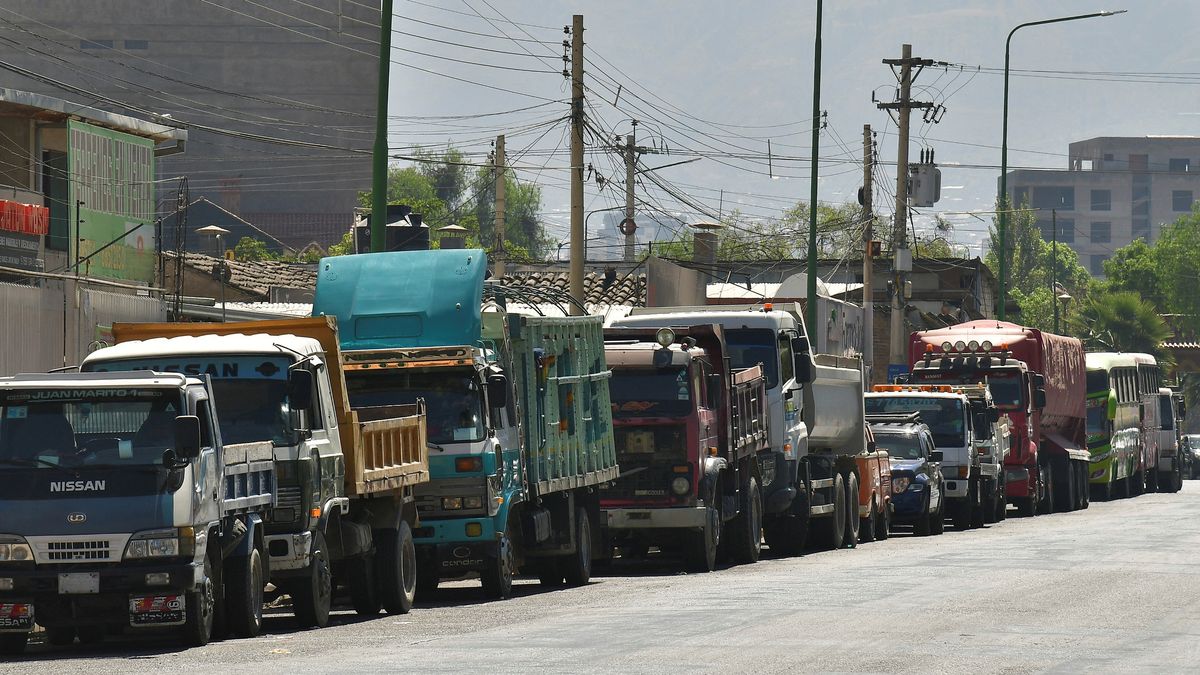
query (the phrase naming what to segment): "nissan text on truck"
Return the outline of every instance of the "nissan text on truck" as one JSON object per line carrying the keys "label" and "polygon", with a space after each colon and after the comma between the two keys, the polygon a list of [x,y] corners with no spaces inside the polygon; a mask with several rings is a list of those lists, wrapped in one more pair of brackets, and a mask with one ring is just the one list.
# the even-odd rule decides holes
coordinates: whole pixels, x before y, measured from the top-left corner
{"label": "nissan text on truck", "polygon": [[910,342],[911,383],[918,384],[986,384],[1000,413],[1008,418],[1013,447],[1005,463],[1005,486],[1008,502],[1015,505],[1022,516],[1087,508],[1089,494],[1087,486],[1090,455],[1087,449],[1085,420],[1086,374],[1084,350],[1081,341],[1006,322],[984,319],[912,334]]}
{"label": "nissan text on truck", "polygon": [[652,545],[681,552],[688,569],[703,572],[714,570],[721,546],[738,562],[755,562],[761,536],[761,497],[750,489],[760,454],[769,455],[765,380],[760,365],[731,370],[721,326],[705,324],[680,329],[610,329],[606,331],[606,360],[613,372],[610,388],[620,478],[601,488],[601,523],[606,531],[605,547],[620,545],[625,550],[644,550]]}
{"label": "nissan text on truck", "polygon": [[0,594],[0,654],[23,652],[35,622],[45,628],[47,641],[55,645],[99,641],[105,634],[163,628],[176,631],[186,644],[199,647],[227,628],[240,637],[258,633],[263,605],[255,601],[254,586],[266,575],[263,516],[274,504],[275,475],[270,443],[224,445],[213,405],[214,392],[207,380],[174,373],[42,374],[0,378]]}
{"label": "nissan text on truck", "polygon": [[408,404],[422,398],[428,406],[431,483],[417,488],[420,525],[416,533],[422,592],[434,590],[439,579],[478,575],[488,598],[510,597],[516,571],[534,572],[547,585],[587,584],[599,538],[599,486],[618,477],[600,316],[545,317],[514,314],[492,301],[483,312],[482,300],[487,258],[482,250],[462,249],[361,254],[321,260],[313,314],[337,317],[350,402],[357,407]]}
{"label": "nissan text on truck", "polygon": [[412,532],[418,523],[413,488],[429,480],[424,409],[417,405],[374,408],[350,408],[334,321],[329,318],[301,318],[239,323],[170,323],[116,324],[113,329],[116,345],[91,353],[81,366],[85,371],[144,369],[206,374],[212,379],[223,437],[241,442],[263,442],[272,447],[278,470],[278,503],[267,515],[265,525],[271,584],[291,597],[293,611],[301,627],[327,625],[335,587],[344,585],[358,614],[404,613],[411,609],[416,591],[415,547]]}
{"label": "nissan text on truck", "polygon": [[704,306],[635,308],[629,316],[612,321],[612,328],[682,328],[702,324],[719,324],[723,329],[732,369],[742,369],[761,364],[766,379],[770,453],[760,453],[746,492],[759,495],[762,502],[763,529],[767,544],[776,552],[786,555],[799,555],[812,535],[812,541],[831,548],[857,544],[861,519],[859,487],[863,480],[857,458],[870,450],[863,410],[863,370],[860,358],[812,353],[799,306],[792,304],[785,310],[766,303],[753,306]]}

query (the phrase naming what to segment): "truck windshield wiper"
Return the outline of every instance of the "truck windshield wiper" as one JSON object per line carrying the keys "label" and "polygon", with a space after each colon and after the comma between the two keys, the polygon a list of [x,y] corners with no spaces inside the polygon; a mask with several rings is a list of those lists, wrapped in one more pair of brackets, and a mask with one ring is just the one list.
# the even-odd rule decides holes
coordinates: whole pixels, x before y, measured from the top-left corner
{"label": "truck windshield wiper", "polygon": [[72,472],[71,468],[40,458],[25,459],[21,458],[5,458],[0,460],[0,464],[16,466],[37,467],[41,466],[59,469],[65,471]]}
{"label": "truck windshield wiper", "polygon": [[441,452],[445,451],[444,447],[436,443],[429,441],[426,442],[427,448]]}

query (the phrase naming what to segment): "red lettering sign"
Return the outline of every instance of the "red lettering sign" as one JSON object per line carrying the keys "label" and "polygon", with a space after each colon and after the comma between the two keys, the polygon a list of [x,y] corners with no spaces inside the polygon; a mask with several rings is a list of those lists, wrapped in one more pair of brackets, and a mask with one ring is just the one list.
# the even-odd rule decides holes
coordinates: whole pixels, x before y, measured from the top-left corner
{"label": "red lettering sign", "polygon": [[48,234],[50,213],[49,208],[42,206],[25,204],[9,200],[0,200],[0,230],[40,236]]}

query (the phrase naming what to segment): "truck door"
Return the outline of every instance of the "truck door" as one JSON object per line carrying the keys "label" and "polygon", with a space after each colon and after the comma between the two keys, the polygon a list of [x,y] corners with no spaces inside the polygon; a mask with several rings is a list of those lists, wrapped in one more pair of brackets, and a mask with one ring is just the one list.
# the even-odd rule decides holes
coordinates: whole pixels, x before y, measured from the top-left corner
{"label": "truck door", "polygon": [[199,419],[201,439],[201,452],[194,465],[193,520],[195,524],[204,524],[214,522],[220,519],[220,505],[223,494],[223,483],[224,471],[221,455],[216,451],[219,444],[219,430],[215,427],[209,400],[201,395],[194,395],[195,413]]}

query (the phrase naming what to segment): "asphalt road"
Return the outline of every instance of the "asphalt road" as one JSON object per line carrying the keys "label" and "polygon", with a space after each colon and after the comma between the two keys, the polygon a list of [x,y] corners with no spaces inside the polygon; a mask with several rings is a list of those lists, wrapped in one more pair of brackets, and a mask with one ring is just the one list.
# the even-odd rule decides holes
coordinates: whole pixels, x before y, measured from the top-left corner
{"label": "asphalt road", "polygon": [[26,657],[0,665],[6,671],[63,673],[197,671],[226,673],[251,667],[254,672],[398,671],[419,672],[755,672],[835,671],[872,672],[1196,672],[1200,651],[1200,482],[1186,482],[1181,493],[1093,504],[1087,511],[1008,521],[979,530],[919,538],[905,533],[851,550],[812,553],[798,558],[770,559],[709,574],[680,574],[665,560],[618,565],[585,587],[543,591],[535,580],[520,582],[513,600],[482,602],[475,583],[446,584],[432,600],[408,615],[361,620],[350,612],[339,612],[327,629],[300,631],[285,613],[268,616],[265,636],[184,650],[166,641],[122,640],[93,647],[58,649],[32,643]]}

